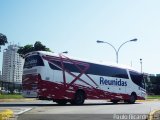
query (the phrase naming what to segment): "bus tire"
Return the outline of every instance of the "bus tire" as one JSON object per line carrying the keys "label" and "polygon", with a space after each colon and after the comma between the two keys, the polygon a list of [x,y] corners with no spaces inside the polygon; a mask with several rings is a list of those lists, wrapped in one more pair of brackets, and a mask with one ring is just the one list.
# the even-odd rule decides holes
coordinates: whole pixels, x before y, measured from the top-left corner
{"label": "bus tire", "polygon": [[70,103],[73,105],[82,105],[84,103],[85,99],[85,93],[82,91],[77,91],[75,95],[73,101],[72,99]]}
{"label": "bus tire", "polygon": [[55,100],[55,102],[59,105],[66,105],[67,101],[67,100],[62,99],[60,100]]}
{"label": "bus tire", "polygon": [[118,100],[112,100],[110,101],[114,104],[116,104],[120,101]]}
{"label": "bus tire", "polygon": [[133,95],[132,93],[128,102],[130,104],[134,104],[136,100],[137,96],[136,98],[136,94],[133,93]]}

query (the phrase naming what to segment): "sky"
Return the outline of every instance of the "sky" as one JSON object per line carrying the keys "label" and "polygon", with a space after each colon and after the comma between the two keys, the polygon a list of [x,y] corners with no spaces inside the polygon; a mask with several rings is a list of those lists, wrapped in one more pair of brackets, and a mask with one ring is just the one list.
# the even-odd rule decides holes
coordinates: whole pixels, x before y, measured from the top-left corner
{"label": "sky", "polygon": [[[22,46],[29,44],[33,44],[37,41],[39,41],[54,52],[59,53],[64,51],[68,51],[68,55],[88,60],[100,61],[104,61],[112,63],[116,63],[116,55],[114,49],[109,45],[104,43],[100,44],[96,43],[97,40],[105,41],[113,45],[117,50],[120,45],[127,41],[136,38],[139,40],[136,42],[128,42],[122,46],[119,52],[119,64],[131,66],[138,71],[141,71],[140,59],[142,59],[142,71],[147,73],[154,74],[160,74],[160,56],[159,52],[160,40],[160,0],[0,0],[0,32],[6,35],[9,43],[13,44],[18,44]],[[0,55],[0,71],[2,67],[3,52],[1,52]],[[7,47],[7,45],[2,47],[2,51]]]}

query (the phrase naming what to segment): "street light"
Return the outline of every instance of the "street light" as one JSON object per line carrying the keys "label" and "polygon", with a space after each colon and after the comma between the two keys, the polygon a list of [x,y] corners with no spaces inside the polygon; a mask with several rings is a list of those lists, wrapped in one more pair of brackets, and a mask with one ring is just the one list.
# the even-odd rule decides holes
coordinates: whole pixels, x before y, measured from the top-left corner
{"label": "street light", "polygon": [[61,52],[67,54],[68,54],[68,51],[63,51],[65,52]]}
{"label": "street light", "polygon": [[116,49],[113,45],[108,42],[99,40],[97,40],[97,43],[107,43],[109,45],[115,50],[116,54],[116,61],[118,64],[118,54],[121,47],[125,44],[129,42],[135,42],[139,39],[136,38],[134,39],[133,39],[126,41],[120,45],[118,49]]}
{"label": "street light", "polygon": [[141,74],[142,72],[142,59],[140,57],[140,61],[141,69]]}

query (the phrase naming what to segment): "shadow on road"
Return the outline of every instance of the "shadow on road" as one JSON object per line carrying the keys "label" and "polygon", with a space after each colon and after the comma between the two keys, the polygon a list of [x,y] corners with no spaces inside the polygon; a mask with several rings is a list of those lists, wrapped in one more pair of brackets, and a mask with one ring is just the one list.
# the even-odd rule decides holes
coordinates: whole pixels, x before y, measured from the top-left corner
{"label": "shadow on road", "polygon": [[[4,103],[6,104],[0,104],[0,107],[12,107],[27,106],[52,106],[50,107],[55,106],[94,106],[109,105],[124,105],[128,106],[129,105],[134,105],[134,104],[120,103],[115,104],[111,103],[86,103],[82,105],[73,105],[69,104],[63,105],[54,104],[53,102],[53,104],[49,103],[48,104],[38,103],[34,104],[36,103],[25,103],[27,104],[23,103],[25,104],[21,103],[16,103],[18,104],[14,103],[8,103],[10,104]],[[134,103],[137,104],[142,104],[140,103]]]}

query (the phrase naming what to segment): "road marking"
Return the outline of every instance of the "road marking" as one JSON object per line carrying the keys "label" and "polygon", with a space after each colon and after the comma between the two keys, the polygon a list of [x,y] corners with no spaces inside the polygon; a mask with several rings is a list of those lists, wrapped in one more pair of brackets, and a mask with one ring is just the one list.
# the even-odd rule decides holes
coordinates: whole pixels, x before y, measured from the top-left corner
{"label": "road marking", "polygon": [[9,109],[13,111],[14,115],[19,115],[32,109],[33,108],[29,108],[15,107],[2,107],[1,106],[0,111],[6,110],[4,109]]}

